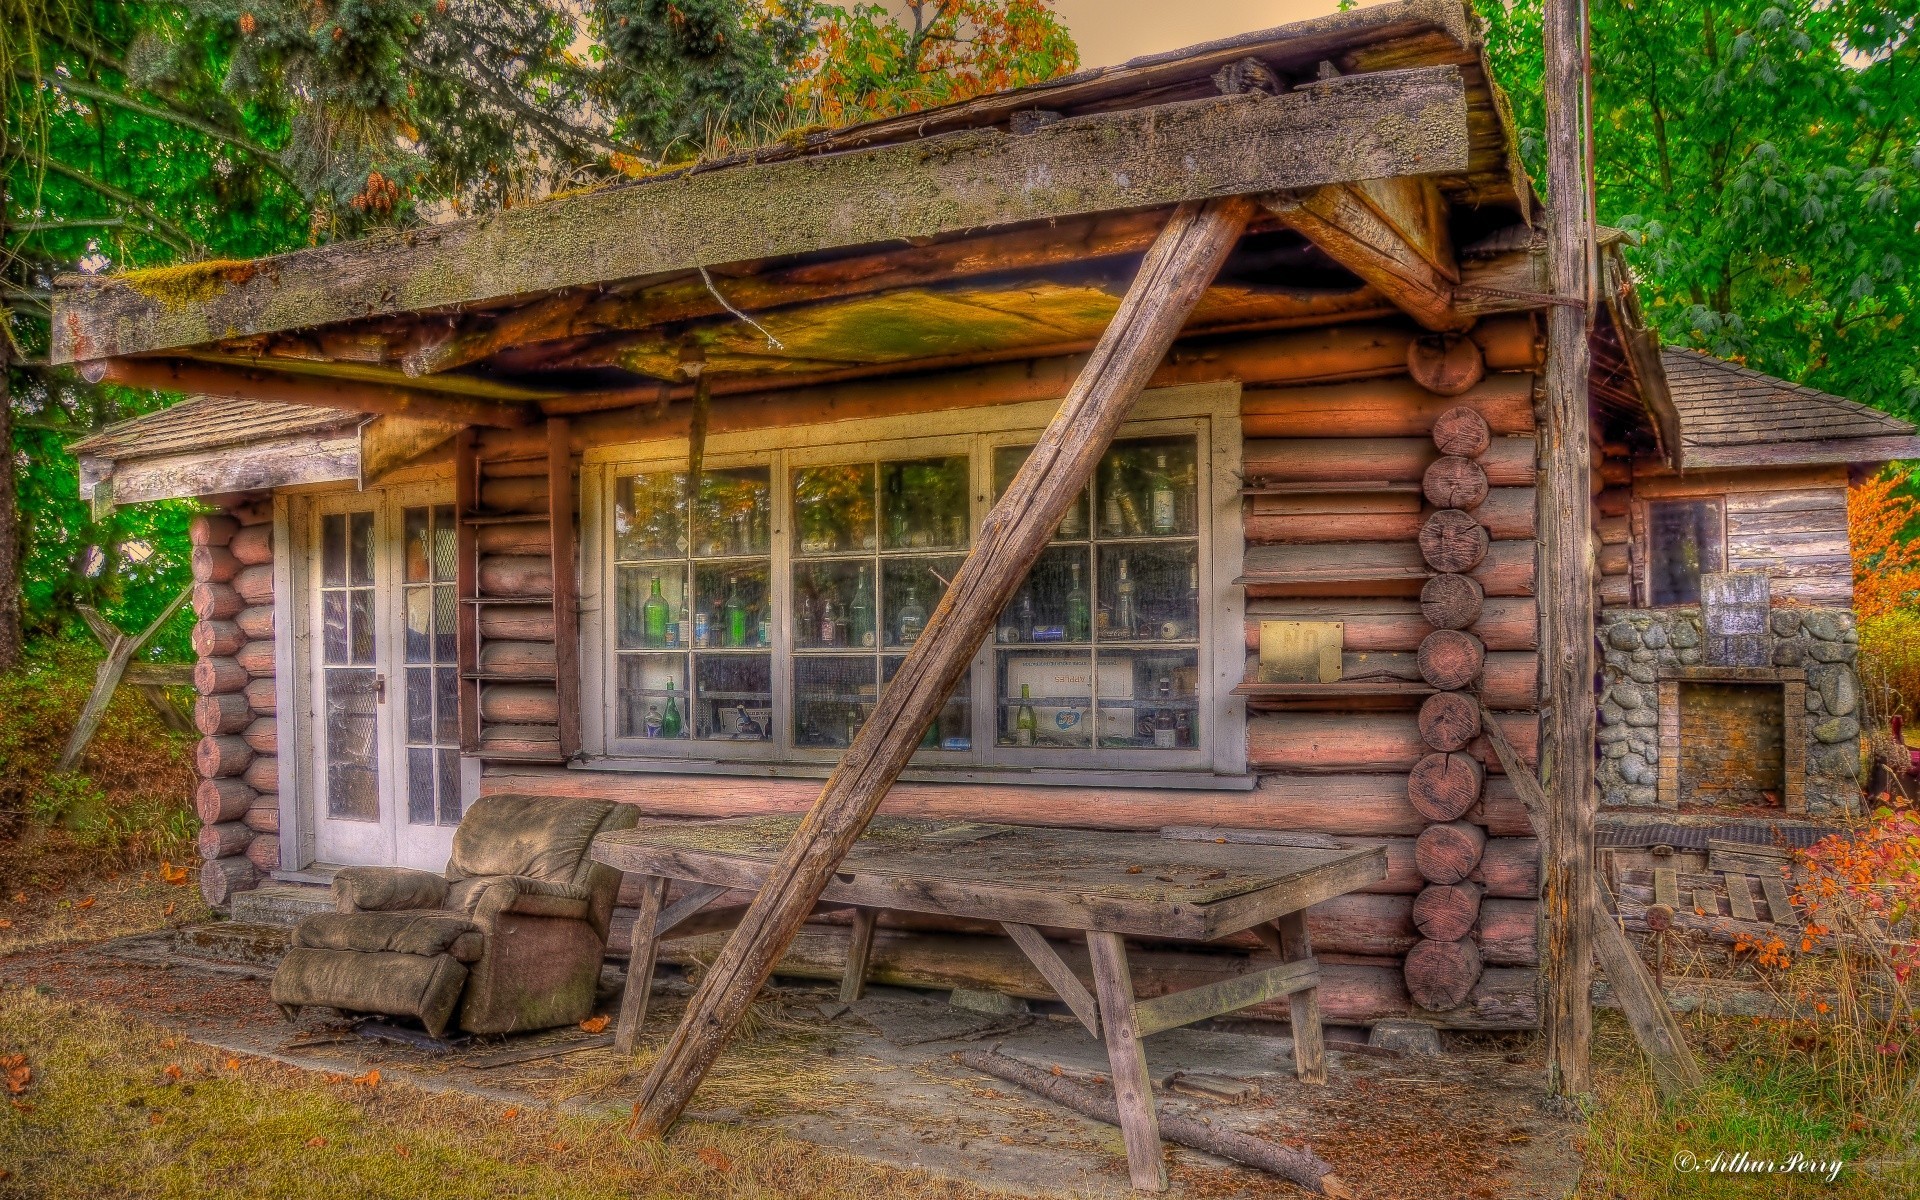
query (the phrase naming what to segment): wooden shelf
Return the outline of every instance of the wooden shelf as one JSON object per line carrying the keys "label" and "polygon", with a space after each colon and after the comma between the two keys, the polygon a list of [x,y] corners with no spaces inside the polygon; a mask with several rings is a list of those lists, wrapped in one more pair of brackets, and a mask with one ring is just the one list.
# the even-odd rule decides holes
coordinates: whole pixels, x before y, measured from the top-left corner
{"label": "wooden shelf", "polygon": [[1314,481],[1268,482],[1249,481],[1240,489],[1243,496],[1272,495],[1276,496],[1330,494],[1366,494],[1397,493],[1416,494],[1421,492],[1423,486],[1419,482],[1399,481],[1372,481],[1320,482]]}
{"label": "wooden shelf", "polygon": [[1307,682],[1270,682],[1247,680],[1236,686],[1232,694],[1261,699],[1324,699],[1402,697],[1421,697],[1433,694],[1436,689],[1422,681],[1414,680]]}

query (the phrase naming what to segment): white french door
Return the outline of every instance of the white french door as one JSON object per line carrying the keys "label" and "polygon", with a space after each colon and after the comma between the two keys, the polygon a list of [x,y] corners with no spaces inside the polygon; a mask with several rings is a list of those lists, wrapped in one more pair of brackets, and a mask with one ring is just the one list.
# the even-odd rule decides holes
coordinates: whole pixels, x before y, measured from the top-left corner
{"label": "white french door", "polygon": [[320,862],[342,865],[395,864],[439,871],[447,862],[453,830],[462,815],[457,706],[455,547],[453,508],[442,487],[413,487],[325,497],[312,508],[310,581],[313,778],[315,853]]}

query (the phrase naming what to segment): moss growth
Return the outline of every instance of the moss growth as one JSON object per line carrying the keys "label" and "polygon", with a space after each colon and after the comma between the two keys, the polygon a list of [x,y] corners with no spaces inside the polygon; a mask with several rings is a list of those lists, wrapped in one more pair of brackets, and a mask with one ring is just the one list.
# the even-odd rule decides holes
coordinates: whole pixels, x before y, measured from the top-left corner
{"label": "moss growth", "polygon": [[130,271],[114,276],[115,280],[172,310],[210,301],[229,289],[246,284],[258,270],[257,264],[250,260],[216,259],[206,261]]}

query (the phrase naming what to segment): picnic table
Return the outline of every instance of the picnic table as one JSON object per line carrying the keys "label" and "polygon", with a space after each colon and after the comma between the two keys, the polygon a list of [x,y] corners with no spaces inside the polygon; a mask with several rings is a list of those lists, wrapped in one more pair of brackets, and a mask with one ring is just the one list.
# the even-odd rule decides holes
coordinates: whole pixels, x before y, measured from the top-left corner
{"label": "picnic table", "polygon": [[[1307,907],[1385,878],[1386,856],[1378,846],[1324,848],[1173,839],[1147,834],[876,817],[829,882],[821,903],[856,910],[840,997],[849,1003],[860,995],[879,911],[896,910],[998,922],[1091,1035],[1104,1038],[1134,1187],[1162,1191],[1166,1179],[1142,1038],[1284,996],[1290,1000],[1296,1071],[1303,1082],[1325,1083],[1324,1044],[1317,996],[1318,970],[1302,918]],[[797,815],[651,824],[599,836],[591,852],[596,860],[647,879],[636,923],[615,1045],[630,1052],[644,1016],[658,944],[663,936],[729,890],[757,891],[799,824]],[[1250,930],[1280,959],[1279,965],[1147,1000],[1134,997],[1125,942],[1126,937],[1207,941]],[[1065,927],[1085,933],[1094,978],[1091,992],[1036,926]],[[693,885],[674,905],[663,904],[671,880]]]}

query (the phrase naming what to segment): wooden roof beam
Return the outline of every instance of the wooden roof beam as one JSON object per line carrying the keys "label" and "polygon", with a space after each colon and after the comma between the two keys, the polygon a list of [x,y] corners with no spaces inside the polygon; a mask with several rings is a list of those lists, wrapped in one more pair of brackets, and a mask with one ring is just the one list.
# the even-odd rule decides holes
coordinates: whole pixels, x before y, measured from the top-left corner
{"label": "wooden roof beam", "polygon": [[91,382],[109,381],[124,386],[236,399],[268,401],[329,408],[383,416],[402,416],[467,425],[514,428],[530,424],[540,415],[536,406],[417,391],[382,384],[285,375],[263,370],[244,369],[168,359],[114,358],[89,362],[84,373]]}
{"label": "wooden roof beam", "polygon": [[1350,183],[1339,183],[1267,197],[1265,206],[1281,221],[1310,240],[1336,262],[1373,287],[1424,327],[1435,331],[1457,331],[1470,327],[1474,319],[1457,308],[1454,293],[1460,279],[1447,231],[1447,206],[1430,179],[1403,176]]}
{"label": "wooden roof beam", "polygon": [[1024,134],[975,129],[870,149],[679,174],[508,209],[486,217],[259,260],[118,276],[64,276],[56,287],[52,360],[65,363],[200,345],[231,338],[474,304],[726,264],[1089,214],[1402,175],[1459,174],[1470,166],[1466,85],[1456,65],[1345,76],[1273,97],[1252,92],[1067,118]]}

